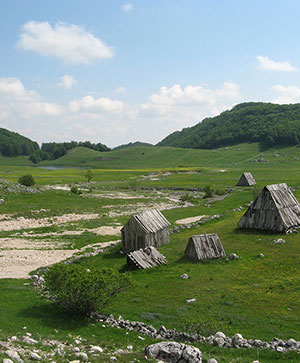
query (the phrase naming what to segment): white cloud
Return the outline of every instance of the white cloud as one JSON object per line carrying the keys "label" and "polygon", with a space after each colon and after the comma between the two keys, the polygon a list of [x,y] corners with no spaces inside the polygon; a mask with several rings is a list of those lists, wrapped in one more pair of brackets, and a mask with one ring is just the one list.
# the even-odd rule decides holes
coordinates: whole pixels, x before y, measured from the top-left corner
{"label": "white cloud", "polygon": [[273,103],[284,104],[299,103],[300,101],[300,88],[294,85],[290,86],[276,85],[272,87],[273,90],[280,94],[278,97],[272,100]]}
{"label": "white cloud", "polygon": [[53,56],[58,58],[69,64],[89,64],[98,59],[112,58],[114,55],[112,48],[106,45],[101,39],[96,37],[81,27],[76,25],[59,22],[53,27],[47,22],[43,22],[29,21],[23,25],[23,30],[18,45],[21,49],[36,52],[44,56]]}
{"label": "white cloud", "polygon": [[102,142],[110,146],[114,146],[128,142],[138,140],[156,143],[173,131],[186,127],[194,125],[205,117],[214,116],[227,109],[231,108],[241,97],[238,85],[232,82],[227,82],[217,89],[212,89],[196,85],[190,85],[183,87],[179,84],[168,87],[161,87],[159,91],[149,96],[143,104],[130,105],[120,100],[106,97],[96,97],[89,95],[76,99],[62,106],[46,101],[37,93],[26,89],[20,80],[16,78],[0,79],[0,122],[3,128],[9,125],[9,129],[22,133],[31,138],[40,142],[78,140],[89,140],[93,142]]}
{"label": "white cloud", "polygon": [[75,78],[74,76],[69,75],[65,75],[61,77],[61,81],[56,85],[57,87],[66,89],[67,90],[71,90],[74,85],[78,84],[78,82]]}
{"label": "white cloud", "polygon": [[115,92],[119,94],[126,93],[127,89],[125,87],[121,86],[120,86],[116,88]]}
{"label": "white cloud", "polygon": [[240,98],[239,86],[232,82],[225,82],[222,88],[213,90],[199,86],[195,86],[189,85],[184,88],[177,84],[169,88],[161,86],[159,94],[151,94],[147,103],[141,105],[142,112],[146,112],[150,116],[174,115],[176,119],[180,117],[185,118],[188,113],[195,121],[200,121],[205,115],[210,116],[218,113],[220,109],[226,108],[225,104],[229,101],[241,99]]}
{"label": "white cloud", "polygon": [[297,68],[291,65],[289,61],[275,61],[265,56],[257,56],[256,59],[259,63],[257,68],[264,70],[273,71],[288,72],[297,71]]}
{"label": "white cloud", "polygon": [[128,4],[124,4],[122,7],[122,9],[124,12],[128,12],[127,13],[132,11],[133,9],[133,7],[131,3],[126,3]]}
{"label": "white cloud", "polygon": [[86,111],[93,113],[111,113],[118,113],[122,112],[125,108],[125,104],[121,101],[103,97],[96,99],[92,96],[88,95],[78,100],[75,100],[69,103],[69,108],[71,112],[75,112]]}
{"label": "white cloud", "polygon": [[30,117],[47,116],[57,116],[61,114],[63,109],[60,105],[53,103],[46,102],[39,94],[34,91],[27,91],[21,81],[17,78],[0,78],[0,112],[6,114],[7,116],[12,115],[18,116],[21,119],[29,119]]}

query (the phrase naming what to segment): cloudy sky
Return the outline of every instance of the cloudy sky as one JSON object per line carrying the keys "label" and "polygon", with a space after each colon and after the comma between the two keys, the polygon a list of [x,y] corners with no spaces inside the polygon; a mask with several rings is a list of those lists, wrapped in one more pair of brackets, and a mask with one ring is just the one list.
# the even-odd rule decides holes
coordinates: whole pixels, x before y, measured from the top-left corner
{"label": "cloudy sky", "polygon": [[299,44],[300,24],[299,20],[300,4],[299,0],[225,0],[134,0],[130,1],[84,0],[1,0],[0,45],[0,126],[20,133],[40,143],[52,141],[84,141],[101,142],[111,147],[138,140],[155,143],[172,132],[195,124],[206,117],[216,115],[238,103],[248,101],[265,101],[277,103],[300,103],[300,49]]}

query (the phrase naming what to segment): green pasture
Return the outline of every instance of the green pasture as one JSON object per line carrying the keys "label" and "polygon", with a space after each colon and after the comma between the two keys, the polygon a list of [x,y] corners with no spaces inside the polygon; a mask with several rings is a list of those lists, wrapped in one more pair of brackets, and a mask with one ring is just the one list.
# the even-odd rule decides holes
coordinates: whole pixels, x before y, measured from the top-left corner
{"label": "green pasture", "polygon": [[[0,207],[0,214],[12,214],[29,218],[50,218],[69,213],[95,213],[99,216],[95,219],[18,231],[23,232],[33,232],[30,237],[36,240],[51,239],[64,243],[67,247],[80,248],[89,244],[117,239],[121,236],[98,236],[88,231],[80,235],[51,236],[52,232],[71,231],[125,223],[131,214],[109,217],[109,212],[114,209],[124,210],[129,205],[150,204],[153,200],[166,202],[168,194],[178,192],[167,188],[183,188],[181,192],[196,197],[193,206],[162,211],[173,227],[178,219],[202,215],[221,214],[220,218],[171,235],[171,242],[159,249],[168,259],[168,265],[145,271],[136,270],[131,272],[134,283],[133,288],[116,296],[110,305],[105,307],[104,313],[135,320],[142,320],[157,327],[164,325],[169,328],[198,332],[207,335],[222,331],[229,336],[238,332],[247,338],[269,340],[274,337],[300,339],[300,238],[298,234],[284,235],[237,229],[237,222],[246,210],[246,206],[264,185],[273,183],[286,182],[294,188],[295,195],[300,201],[300,147],[261,150],[258,144],[242,144],[214,151],[151,147],[127,149],[102,153],[82,148],[75,149],[56,161],[55,165],[75,167],[71,169],[49,170],[26,165],[26,158],[9,158],[0,158],[0,178],[16,182],[19,176],[29,172],[33,175],[41,192],[36,194],[13,194],[0,190],[0,195],[5,201]],[[72,339],[68,336],[82,335],[90,344],[105,346],[109,350],[124,348],[129,344],[134,345],[134,353],[118,358],[122,363],[142,359],[141,353],[146,345],[154,341],[146,337],[144,342],[132,331],[127,336],[123,330],[105,328],[91,320],[71,317],[49,302],[42,300],[30,286],[24,286],[25,280],[1,279],[0,284],[0,340],[22,332],[23,326],[27,326],[29,331],[41,337],[65,340]],[[214,260],[198,263],[187,260],[183,255],[189,236],[195,234],[217,232],[227,253],[237,253],[241,259],[232,261]],[[250,362],[257,360],[264,362],[296,362],[300,360],[297,353],[284,354],[268,351],[223,349],[206,345],[199,345],[204,354],[205,360],[213,356],[220,362]],[[102,254],[76,261],[90,269],[101,266],[115,268],[122,271],[126,269],[126,260],[118,245]],[[82,183],[86,181],[85,170],[78,167],[92,167],[94,176],[90,186],[91,190],[80,196],[64,190],[44,190],[45,185]],[[234,188],[223,200],[203,199],[203,193],[187,191],[191,188],[204,188],[209,184],[221,194]],[[251,171],[258,184],[255,188],[236,188],[235,184],[243,171]],[[135,199],[110,198],[100,195],[103,191],[108,193],[130,192]],[[0,238],[12,236],[16,231],[1,231]],[[160,194],[142,187],[166,188]],[[253,163],[253,159],[258,158],[263,156],[269,163]],[[286,244],[274,245],[273,240],[284,237]],[[185,272],[191,277],[186,281],[179,277]],[[196,302],[189,304],[185,300],[196,297]],[[241,206],[244,210],[239,212],[233,210]],[[261,253],[265,254],[264,258],[257,257]],[[41,232],[45,237],[38,237]]]}

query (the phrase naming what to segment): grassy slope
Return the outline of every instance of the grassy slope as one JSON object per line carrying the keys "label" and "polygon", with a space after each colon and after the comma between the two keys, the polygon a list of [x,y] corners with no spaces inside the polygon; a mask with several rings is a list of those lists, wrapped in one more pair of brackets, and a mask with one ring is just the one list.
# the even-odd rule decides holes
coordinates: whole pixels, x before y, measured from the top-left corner
{"label": "grassy slope", "polygon": [[[299,235],[280,236],[256,232],[238,231],[236,225],[243,212],[232,212],[233,209],[253,199],[253,190],[240,188],[224,200],[205,208],[204,201],[193,207],[170,210],[163,212],[172,224],[178,219],[196,215],[222,213],[223,219],[172,235],[171,244],[160,248],[170,263],[166,266],[148,271],[134,271],[133,276],[136,284],[133,290],[117,296],[112,305],[105,310],[109,313],[121,314],[126,318],[146,320],[148,313],[158,313],[160,317],[150,321],[157,326],[163,324],[168,328],[176,327],[183,328],[193,322],[199,323],[200,331],[208,333],[222,330],[228,335],[240,332],[246,337],[269,339],[274,336],[300,339],[299,265],[300,261]],[[200,187],[211,184],[221,188],[234,186],[242,171],[248,170],[253,173],[260,187],[269,183],[286,181],[294,187],[300,187],[300,174],[299,161],[294,158],[300,156],[300,149],[296,147],[276,150],[281,156],[274,158],[275,149],[264,152],[264,158],[270,160],[269,164],[251,163],[252,158],[257,158],[260,153],[258,144],[245,144],[222,150],[212,151],[152,148],[157,151],[149,156],[149,163],[142,163],[144,155],[131,151],[135,156],[131,162],[127,153],[110,167],[117,168],[123,161],[123,168],[129,169],[131,165],[142,170],[94,170],[96,182],[106,186],[127,186],[131,178],[138,178],[152,169],[182,165],[196,168],[200,172],[196,174],[183,174],[174,170],[169,176],[162,176],[157,180],[140,181],[138,186],[163,186]],[[6,292],[0,295],[0,336],[18,333],[24,324],[32,331],[48,336],[55,336],[54,330],[57,326],[62,340],[68,333],[81,334],[93,344],[95,341],[124,348],[129,341],[124,332],[108,329],[104,331],[98,326],[60,315],[56,318],[56,310],[48,303],[40,301],[33,292],[20,281],[0,280],[1,290]],[[0,213],[17,213],[26,215],[32,209],[49,208],[53,214],[71,211],[86,212],[100,212],[105,200],[84,200],[80,197],[66,192],[50,191],[37,195],[5,195],[6,203],[0,206]],[[208,232],[218,232],[227,253],[235,252],[241,256],[240,260],[227,263],[223,261],[211,261],[203,263],[191,263],[182,257],[189,235]],[[26,170],[35,174],[38,184],[80,181],[84,180],[84,170],[77,169],[59,170],[47,170],[25,167],[12,167],[0,165],[0,177],[15,179]],[[201,346],[207,357],[214,356],[221,362],[227,362],[235,358],[242,362],[248,362],[260,358],[262,362],[284,361],[297,362],[297,355],[281,355],[273,352],[237,351]],[[99,265],[124,268],[125,260],[116,248],[108,253],[82,261],[89,269]],[[136,334],[131,334],[129,340],[141,350],[150,340],[141,343]],[[272,245],[273,238],[283,237],[288,242],[284,245]],[[195,304],[185,304],[185,298],[198,298]],[[188,280],[183,280],[178,277],[185,272],[192,277]],[[109,161],[101,161],[101,168],[109,168]],[[124,224],[128,216],[114,219]],[[265,253],[264,260],[257,257],[258,253]],[[295,193],[300,200],[300,188]],[[172,150],[178,152],[175,158]],[[98,223],[107,223],[99,219]],[[224,168],[226,172],[218,172]],[[110,200],[110,204],[117,202]]]}
{"label": "grassy slope", "polygon": [[[262,153],[257,142],[250,144],[242,144],[220,149],[214,150],[184,149],[168,147],[146,147],[130,148],[102,153],[81,147],[76,148],[70,151],[64,156],[54,161],[45,161],[39,164],[40,166],[45,165],[88,167],[102,169],[134,169],[157,168],[171,168],[194,167],[208,166],[212,167],[225,166],[234,166],[233,164],[240,166],[247,163],[253,159],[258,158]],[[276,148],[272,148],[263,152],[264,157],[272,162],[277,163],[283,159],[292,163],[296,163],[295,156],[300,157],[300,147],[287,147],[282,149]],[[277,152],[283,155],[279,159],[272,156]]]}

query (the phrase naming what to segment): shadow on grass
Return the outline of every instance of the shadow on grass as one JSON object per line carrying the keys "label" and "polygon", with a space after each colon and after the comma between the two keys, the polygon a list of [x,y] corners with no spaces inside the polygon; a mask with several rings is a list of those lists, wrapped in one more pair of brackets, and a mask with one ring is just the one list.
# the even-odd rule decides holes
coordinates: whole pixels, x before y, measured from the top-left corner
{"label": "shadow on grass", "polygon": [[280,236],[281,235],[285,235],[285,233],[280,233],[273,231],[260,230],[256,229],[240,228],[235,228],[234,231],[235,234],[240,235],[276,235]]}
{"label": "shadow on grass", "polygon": [[38,305],[35,305],[22,310],[16,315],[22,319],[33,319],[39,321],[40,325],[47,327],[63,330],[69,331],[87,326],[91,320],[87,317],[81,316],[77,316],[69,313],[56,304],[48,302],[42,302]]}

